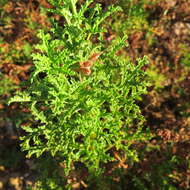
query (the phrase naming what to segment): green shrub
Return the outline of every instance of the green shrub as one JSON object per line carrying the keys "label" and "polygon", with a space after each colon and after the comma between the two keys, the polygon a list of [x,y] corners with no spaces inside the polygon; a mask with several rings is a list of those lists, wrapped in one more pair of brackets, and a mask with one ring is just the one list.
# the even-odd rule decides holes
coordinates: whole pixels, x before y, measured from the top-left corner
{"label": "green shrub", "polygon": [[31,85],[26,92],[21,92],[10,100],[10,102],[26,102],[38,124],[25,127],[24,128],[28,135],[21,137],[23,150],[28,152],[28,156],[36,155],[38,157],[46,152],[50,152],[52,156],[60,159],[64,164],[66,175],[71,170],[76,162],[82,163],[87,167],[89,172],[99,173],[102,163],[106,163],[115,159],[111,151],[114,149],[125,152],[128,160],[138,161],[136,150],[130,146],[136,142],[147,139],[147,134],[142,129],[144,120],[139,108],[135,101],[139,99],[141,95],[146,92],[147,81],[145,81],[146,73],[140,69],[147,63],[147,58],[139,59],[136,64],[132,63],[125,57],[118,54],[119,50],[126,46],[126,37],[117,37],[111,41],[107,41],[104,37],[107,28],[102,28],[102,22],[116,11],[122,11],[119,7],[110,6],[105,12],[98,3],[92,7],[93,0],[89,0],[79,6],[76,0],[67,0],[63,2],[62,0],[52,0],[50,1],[55,8],[49,11],[64,18],[64,25],[53,20],[52,23],[52,29],[48,32],[40,31],[39,36],[41,43],[36,46],[38,52],[33,55],[35,69],[31,77]]}

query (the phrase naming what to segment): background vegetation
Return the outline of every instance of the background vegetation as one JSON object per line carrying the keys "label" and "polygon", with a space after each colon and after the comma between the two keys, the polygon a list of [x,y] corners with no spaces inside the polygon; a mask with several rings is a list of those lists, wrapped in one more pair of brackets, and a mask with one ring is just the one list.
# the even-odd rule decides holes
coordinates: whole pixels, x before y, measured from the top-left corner
{"label": "background vegetation", "polygon": [[[135,62],[139,57],[148,56],[149,62],[143,69],[147,71],[149,79],[150,85],[148,89],[148,94],[139,99],[138,103],[146,120],[144,128],[150,129],[153,136],[147,143],[137,143],[133,145],[139,155],[139,162],[128,162],[120,153],[115,155],[116,162],[111,162],[106,166],[107,170],[104,176],[100,178],[95,175],[87,178],[87,173],[84,168],[79,165],[68,177],[64,176],[62,165],[56,160],[49,155],[45,155],[39,160],[25,158],[25,152],[20,151],[19,141],[19,137],[25,133],[21,128],[27,125],[31,118],[30,111],[22,105],[15,103],[8,106],[7,101],[19,90],[25,89],[28,85],[27,80],[33,68],[33,64],[31,54],[34,50],[34,45],[38,43],[37,30],[40,29],[49,30],[51,26],[50,17],[61,22],[61,17],[48,13],[46,8],[52,7],[46,0],[16,0],[1,0],[0,3],[0,189],[10,190],[29,189],[32,187],[38,189],[63,189],[67,186],[73,189],[83,189],[118,190],[137,189],[157,190],[190,189],[190,102],[189,89],[190,81],[190,0],[156,0],[152,1],[148,0],[94,0],[100,3],[105,10],[110,4],[118,4],[124,9],[123,13],[115,14],[103,24],[110,27],[107,38],[124,33],[128,36],[127,41],[129,45],[119,53],[126,56],[131,60]],[[34,184],[38,181],[37,185]]]}

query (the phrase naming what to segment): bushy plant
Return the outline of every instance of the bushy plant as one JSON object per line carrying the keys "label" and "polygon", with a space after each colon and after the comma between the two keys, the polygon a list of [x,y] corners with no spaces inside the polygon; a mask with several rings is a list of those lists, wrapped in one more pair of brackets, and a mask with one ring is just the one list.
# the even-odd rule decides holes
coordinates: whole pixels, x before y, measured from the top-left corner
{"label": "bushy plant", "polygon": [[64,20],[64,25],[52,19],[52,29],[48,32],[40,31],[39,36],[41,43],[36,46],[37,50],[33,57],[35,68],[31,78],[31,85],[27,91],[20,93],[10,100],[10,102],[25,102],[29,106],[35,121],[35,125],[24,127],[28,135],[21,137],[23,150],[28,152],[28,156],[36,155],[38,157],[46,152],[50,152],[52,156],[60,159],[64,164],[66,175],[72,168],[74,163],[79,162],[84,164],[88,168],[89,172],[96,172],[100,171],[101,163],[105,163],[115,160],[112,149],[125,152],[127,159],[138,160],[136,151],[131,147],[136,141],[146,140],[146,133],[142,131],[142,124],[144,120],[136,101],[146,90],[145,72],[141,69],[147,62],[147,58],[139,59],[136,64],[132,63],[126,57],[119,54],[120,50],[127,45],[125,36],[117,36],[112,40],[108,40],[104,35],[107,29],[102,27],[102,22],[116,11],[122,11],[119,7],[110,6],[107,10],[103,10],[100,4],[92,4],[94,0],[87,0],[84,4],[79,5],[77,0],[52,0],[50,1],[54,8],[50,10],[52,13],[60,15]]}

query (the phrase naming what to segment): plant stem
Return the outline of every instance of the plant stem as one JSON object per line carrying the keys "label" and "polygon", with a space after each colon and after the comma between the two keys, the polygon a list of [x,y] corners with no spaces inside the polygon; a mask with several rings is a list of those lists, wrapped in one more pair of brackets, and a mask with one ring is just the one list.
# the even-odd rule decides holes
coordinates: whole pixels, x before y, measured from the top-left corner
{"label": "plant stem", "polygon": [[70,20],[67,15],[64,15],[66,21],[69,26],[71,24]]}
{"label": "plant stem", "polygon": [[77,15],[76,4],[75,0],[71,0],[72,10],[74,15]]}

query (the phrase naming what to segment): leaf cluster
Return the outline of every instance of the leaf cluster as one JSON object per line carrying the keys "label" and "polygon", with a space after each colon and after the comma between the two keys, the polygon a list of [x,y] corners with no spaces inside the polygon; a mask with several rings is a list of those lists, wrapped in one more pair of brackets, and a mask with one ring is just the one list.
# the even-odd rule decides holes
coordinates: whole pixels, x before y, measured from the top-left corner
{"label": "leaf cluster", "polygon": [[[146,92],[145,72],[141,69],[147,62],[147,58],[139,59],[136,64],[132,63],[125,57],[118,54],[118,51],[126,46],[126,38],[118,36],[111,41],[107,41],[104,37],[105,28],[103,29],[101,24],[108,17],[115,12],[121,10],[120,8],[111,6],[105,13],[102,9],[99,3],[91,7],[92,0],[88,0],[78,8],[77,4],[77,0],[69,0],[65,1],[55,0],[50,2],[56,7],[50,11],[63,17],[64,21],[64,26],[54,20],[52,28],[49,32],[40,31],[39,36],[41,43],[36,46],[37,52],[33,56],[35,69],[31,77],[31,85],[26,92],[17,95],[9,102],[26,102],[30,108],[35,121],[39,124],[25,127],[27,135],[22,137],[22,149],[28,151],[28,156],[36,155],[38,157],[47,152],[63,161],[65,165],[65,172],[68,173],[72,168],[74,162],[82,162],[91,171],[99,171],[102,163],[106,163],[115,159],[111,152],[113,149],[125,151],[128,157],[138,161],[136,151],[130,146],[138,141],[148,139],[142,130],[142,124],[144,120],[136,102],[142,94]],[[91,74],[87,75],[80,70],[81,63],[88,63],[90,58],[98,52],[99,57],[90,63]]]}

